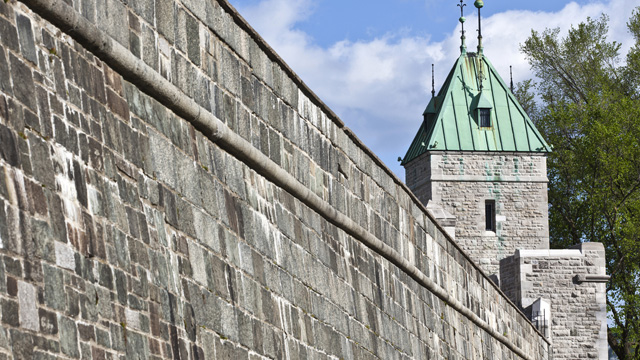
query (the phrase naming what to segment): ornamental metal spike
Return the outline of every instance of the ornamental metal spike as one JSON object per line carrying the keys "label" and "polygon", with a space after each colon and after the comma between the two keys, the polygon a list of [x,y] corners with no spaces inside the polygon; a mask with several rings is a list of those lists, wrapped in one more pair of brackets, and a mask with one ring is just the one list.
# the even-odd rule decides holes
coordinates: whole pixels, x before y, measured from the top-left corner
{"label": "ornamental metal spike", "polygon": [[432,97],[435,97],[435,79],[434,64],[432,64]]}
{"label": "ornamental metal spike", "polygon": [[462,25],[461,45],[460,49],[462,54],[466,54],[466,45],[465,41],[466,39],[464,27],[464,22],[465,24],[466,19],[464,16],[464,8],[467,4],[464,4],[464,0],[460,0],[460,4],[456,5],[460,7],[461,15],[459,19],[459,21]]}
{"label": "ornamental metal spike", "polygon": [[510,66],[510,89],[512,93],[514,93],[514,89],[513,76],[512,66]]}
{"label": "ornamental metal spike", "polygon": [[484,5],[484,2],[481,0],[476,0],[474,4],[475,6],[478,10],[478,54],[482,54],[483,49],[482,40],[483,39],[481,29],[481,9]]}
{"label": "ornamental metal spike", "polygon": [[481,31],[481,9],[484,5],[483,0],[475,0],[474,5],[478,10],[478,52],[477,56],[478,60],[478,73],[479,87],[479,91],[482,92],[483,88],[483,81],[485,77],[484,73],[483,60],[482,32]]}

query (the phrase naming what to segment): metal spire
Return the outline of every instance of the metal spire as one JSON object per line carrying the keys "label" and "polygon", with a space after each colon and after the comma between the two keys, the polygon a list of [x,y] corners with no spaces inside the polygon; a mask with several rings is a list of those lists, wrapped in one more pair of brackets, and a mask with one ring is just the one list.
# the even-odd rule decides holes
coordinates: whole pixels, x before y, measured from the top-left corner
{"label": "metal spire", "polygon": [[481,0],[476,0],[474,4],[475,6],[478,10],[478,54],[482,55],[483,48],[482,43],[482,39],[483,39],[481,31],[481,9],[484,5],[483,1]]}
{"label": "metal spire", "polygon": [[478,71],[479,89],[481,93],[483,89],[483,81],[485,76],[483,70],[484,69],[483,64],[483,48],[482,44],[481,21],[481,9],[484,5],[483,0],[475,0],[474,5],[478,10],[478,55],[477,53],[478,61]]}
{"label": "metal spire", "polygon": [[510,85],[510,89],[512,93],[514,92],[513,75],[512,66],[510,66],[510,79],[511,77]]}
{"label": "metal spire", "polygon": [[464,16],[464,8],[467,4],[464,4],[464,0],[460,0],[460,4],[456,5],[460,7],[461,15],[459,19],[459,21],[462,25],[461,47],[460,48],[462,54],[466,54],[466,46],[465,42],[466,38],[465,34],[464,25],[466,19]]}
{"label": "metal spire", "polygon": [[435,97],[435,79],[434,68],[434,64],[432,64],[432,97]]}

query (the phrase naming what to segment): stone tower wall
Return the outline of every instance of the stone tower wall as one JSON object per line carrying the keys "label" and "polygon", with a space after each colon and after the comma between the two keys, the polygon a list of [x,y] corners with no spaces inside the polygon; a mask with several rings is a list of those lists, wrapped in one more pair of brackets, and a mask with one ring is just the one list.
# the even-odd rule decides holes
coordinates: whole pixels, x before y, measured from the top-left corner
{"label": "stone tower wall", "polygon": [[[0,3],[0,359],[84,358],[89,359],[267,359],[411,359],[547,359],[547,344],[525,317],[435,223],[411,194],[280,59],[224,0],[71,0],[65,1],[25,0]],[[170,97],[155,87],[179,89]],[[202,125],[222,121],[216,132]],[[63,11],[52,17],[54,7]],[[185,108],[196,109],[194,117]]]}
{"label": "stone tower wall", "polygon": [[568,250],[522,250],[501,261],[501,278],[515,279],[508,284],[503,282],[503,291],[527,312],[531,312],[530,306],[539,298],[546,300],[551,306],[551,311],[547,316],[550,326],[549,336],[553,344],[553,359],[564,359],[588,358],[604,360],[608,359],[607,332],[606,285],[607,281],[604,246],[599,243],[584,243]]}
{"label": "stone tower wall", "polygon": [[[406,168],[408,186],[425,205],[431,199],[456,217],[456,241],[489,274],[499,274],[499,260],[512,254],[517,249],[543,249],[549,247],[546,160],[545,156],[513,153],[426,153],[412,161]],[[496,232],[485,232],[485,200],[495,200],[496,208]]]}

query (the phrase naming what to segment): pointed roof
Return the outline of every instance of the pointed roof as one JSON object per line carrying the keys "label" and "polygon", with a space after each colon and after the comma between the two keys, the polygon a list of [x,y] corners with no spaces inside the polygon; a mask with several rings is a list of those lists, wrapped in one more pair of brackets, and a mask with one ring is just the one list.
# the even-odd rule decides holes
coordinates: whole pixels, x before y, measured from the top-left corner
{"label": "pointed roof", "polygon": [[[424,120],[415,138],[401,164],[404,165],[427,151],[471,151],[544,153],[551,152],[550,148],[500,76],[487,59],[474,53],[463,53],[456,62],[437,96],[432,98],[424,113]],[[491,108],[491,127],[486,128],[480,127],[477,108]],[[482,63],[482,86],[480,86],[479,63]]]}

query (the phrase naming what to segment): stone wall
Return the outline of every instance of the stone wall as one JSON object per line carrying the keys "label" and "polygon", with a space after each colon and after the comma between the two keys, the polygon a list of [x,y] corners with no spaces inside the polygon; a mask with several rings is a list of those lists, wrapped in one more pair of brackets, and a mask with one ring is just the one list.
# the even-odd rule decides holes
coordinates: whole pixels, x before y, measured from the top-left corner
{"label": "stone wall", "polygon": [[[0,305],[0,359],[86,358],[91,359],[318,358],[371,359],[444,358],[452,359],[515,358],[547,359],[547,344],[525,317],[427,215],[417,200],[301,81],[225,1],[175,0],[69,0],[67,14],[80,14],[147,64],[117,72],[78,40],[77,31],[64,32],[30,8],[36,1],[0,2]],[[151,96],[146,87],[137,83],[137,74],[155,70],[314,193],[401,255],[404,263],[419,269],[434,286],[430,289],[323,216],[217,144]]]}
{"label": "stone wall", "polygon": [[[546,171],[546,158],[542,155],[510,153],[426,153],[409,163],[406,168],[407,184],[424,204],[431,200],[456,217],[456,241],[489,274],[499,274],[499,260],[512,254],[517,249],[541,249],[549,247],[547,182]],[[495,200],[496,208],[496,231],[485,231],[485,200]]]}
{"label": "stone wall", "polygon": [[607,348],[607,337],[606,282],[608,278],[605,273],[606,269],[604,246],[599,243],[583,243],[569,250],[521,250],[501,261],[502,278],[515,279],[509,283],[503,282],[503,291],[526,312],[531,312],[530,306],[540,297],[551,304],[550,322],[551,328],[549,336],[553,343],[553,359],[595,358],[603,360],[608,359]]}

